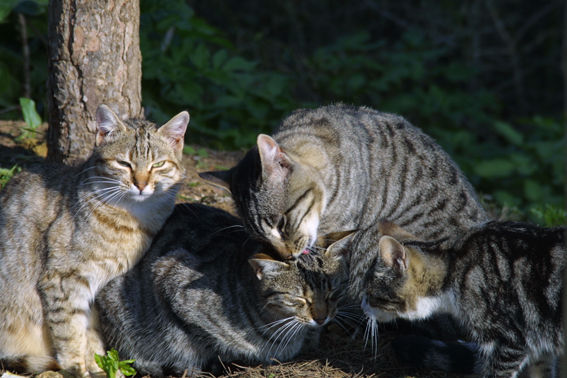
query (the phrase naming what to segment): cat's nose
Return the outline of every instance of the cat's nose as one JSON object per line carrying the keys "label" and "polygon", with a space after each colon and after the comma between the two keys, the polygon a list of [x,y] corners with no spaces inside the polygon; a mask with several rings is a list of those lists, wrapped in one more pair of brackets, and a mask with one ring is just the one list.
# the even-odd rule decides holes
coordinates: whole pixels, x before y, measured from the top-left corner
{"label": "cat's nose", "polygon": [[134,175],[133,182],[136,187],[142,192],[147,185],[148,183],[148,179],[147,175],[143,174],[139,174],[137,171]]}
{"label": "cat's nose", "polygon": [[138,188],[141,193],[147,185],[147,183],[145,182],[137,182],[133,184]]}
{"label": "cat's nose", "polygon": [[326,315],[325,317],[319,318],[313,318],[313,319],[317,324],[321,325],[325,322],[326,318]]}

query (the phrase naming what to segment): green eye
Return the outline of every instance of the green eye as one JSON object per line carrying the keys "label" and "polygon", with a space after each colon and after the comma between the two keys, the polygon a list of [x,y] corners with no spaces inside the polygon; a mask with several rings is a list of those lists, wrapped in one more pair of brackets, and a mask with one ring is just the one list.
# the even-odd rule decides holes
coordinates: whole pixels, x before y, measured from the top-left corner
{"label": "green eye", "polygon": [[157,168],[162,167],[165,163],[165,161],[161,161],[159,162],[155,163],[151,166],[154,168]]}

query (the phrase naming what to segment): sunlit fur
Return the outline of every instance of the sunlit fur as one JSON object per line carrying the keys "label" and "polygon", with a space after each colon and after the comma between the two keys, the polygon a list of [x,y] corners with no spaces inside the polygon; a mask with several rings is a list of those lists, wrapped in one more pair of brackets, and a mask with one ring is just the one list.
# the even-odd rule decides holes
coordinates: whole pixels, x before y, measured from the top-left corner
{"label": "sunlit fur", "polygon": [[464,235],[451,247],[441,247],[439,243],[406,241],[402,244],[388,236],[382,236],[374,246],[366,244],[364,252],[372,262],[362,285],[362,306],[372,325],[376,322],[391,321],[400,318],[412,320],[424,319],[436,313],[449,313],[462,323],[473,339],[480,347],[483,376],[514,377],[527,367],[543,359],[561,356],[563,349],[563,335],[561,319],[563,279],[567,249],[565,242],[567,228],[544,228],[529,224],[508,222],[490,222],[474,228]]}
{"label": "sunlit fur", "polygon": [[183,173],[180,161],[184,135],[190,115],[184,111],[161,127],[144,120],[121,121],[108,107],[102,105],[97,111],[97,144],[90,158],[78,167],[67,167],[44,164],[34,167],[12,178],[0,195],[0,362],[6,368],[17,368],[29,373],[39,372],[47,368],[63,368],[80,375],[99,370],[94,361],[94,352],[103,353],[103,349],[90,308],[96,293],[107,281],[130,268],[137,262],[172,210]]}
{"label": "sunlit fur", "polygon": [[317,256],[307,255],[296,260],[283,262],[276,260],[267,255],[273,251],[268,245],[251,239],[238,219],[221,210],[195,204],[178,205],[144,258],[132,271],[110,282],[97,297],[97,306],[101,314],[101,324],[108,345],[117,348],[121,356],[136,359],[135,366],[139,372],[159,376],[166,374],[180,375],[187,369],[189,375],[200,370],[214,370],[214,364],[236,361],[249,363],[270,363],[273,359],[284,361],[293,357],[303,348],[317,342],[319,330],[336,316],[346,277],[343,259],[333,253],[331,248]]}
{"label": "sunlit fur", "polygon": [[446,153],[429,137],[400,116],[380,112],[364,107],[355,107],[338,104],[312,109],[298,110],[283,120],[273,137],[258,135],[256,147],[252,148],[237,166],[227,171],[203,172],[201,177],[228,188],[232,194],[239,214],[252,235],[270,242],[278,251],[282,257],[297,256],[314,244],[318,236],[339,230],[364,229],[383,219],[394,221],[422,239],[452,238],[457,232],[486,220],[487,216],[468,181]]}

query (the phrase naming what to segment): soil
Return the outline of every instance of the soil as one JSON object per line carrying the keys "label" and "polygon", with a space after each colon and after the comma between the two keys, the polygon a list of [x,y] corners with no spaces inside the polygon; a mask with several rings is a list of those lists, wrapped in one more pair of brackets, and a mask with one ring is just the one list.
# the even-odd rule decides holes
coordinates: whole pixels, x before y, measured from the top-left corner
{"label": "soil", "polygon": [[[323,332],[319,349],[299,357],[293,361],[281,363],[276,361],[271,366],[245,366],[237,363],[223,364],[224,372],[220,377],[328,377],[332,378],[347,377],[458,377],[460,376],[438,372],[409,370],[399,365],[388,344],[397,334],[385,329],[381,334],[377,354],[369,346],[365,346],[364,337],[364,324],[342,327],[332,322]],[[210,185],[198,176],[198,172],[232,167],[245,153],[241,151],[219,151],[193,145],[189,145],[191,154],[184,155],[184,163],[186,170],[186,177],[178,198],[178,202],[198,202],[223,209],[234,213],[233,201],[227,191]],[[0,121],[0,168],[10,169],[17,165],[18,169],[24,169],[28,164],[44,161],[47,150],[44,138],[47,128],[46,124],[41,125],[35,133],[22,135],[23,122]],[[62,374],[47,372],[40,375],[44,377],[62,377]],[[201,376],[211,377],[210,373]],[[4,371],[0,367],[0,375]]]}

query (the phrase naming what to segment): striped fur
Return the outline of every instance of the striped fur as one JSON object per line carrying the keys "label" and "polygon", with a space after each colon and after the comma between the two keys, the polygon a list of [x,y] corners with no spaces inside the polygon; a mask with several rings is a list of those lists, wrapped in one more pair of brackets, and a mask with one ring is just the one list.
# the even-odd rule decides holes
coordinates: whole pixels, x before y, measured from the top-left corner
{"label": "striped fur", "polygon": [[479,203],[470,184],[452,160],[433,140],[400,116],[380,112],[364,107],[353,107],[339,104],[308,110],[298,110],[284,120],[272,138],[266,135],[259,135],[257,146],[251,150],[237,166],[227,171],[201,173],[202,177],[227,188],[232,192],[238,211],[250,231],[257,237],[270,241],[283,257],[296,256],[312,246],[319,235],[340,230],[365,229],[381,219],[390,219],[422,239],[451,238],[457,230],[462,230],[487,219],[487,215]]}
{"label": "striped fur", "polygon": [[184,135],[189,118],[188,112],[181,113],[159,129],[152,123],[141,120],[121,121],[108,107],[101,105],[97,111],[98,132],[97,144],[91,157],[79,167],[44,165],[35,167],[14,177],[0,194],[0,312],[0,361],[7,367],[24,367],[24,371],[34,373],[57,365],[76,374],[84,375],[97,370],[93,353],[103,351],[100,339],[90,316],[90,308],[96,292],[113,277],[126,271],[136,263],[173,209],[175,197],[184,173],[180,164]]}
{"label": "striped fur", "polygon": [[[375,246],[366,245],[358,252],[372,256],[371,270],[366,276],[363,288],[363,308],[368,316],[375,321],[389,321],[398,318],[413,320],[424,319],[435,313],[448,312],[461,322],[480,347],[483,376],[514,377],[525,368],[543,359],[560,356],[564,343],[561,319],[563,285],[562,280],[567,255],[566,236],[567,228],[544,228],[529,224],[508,222],[490,222],[472,229],[450,248],[444,248],[432,243],[408,242],[401,244],[390,236],[383,236]],[[362,248],[355,243],[354,250]]]}
{"label": "striped fur", "polygon": [[122,356],[135,359],[138,372],[152,376],[181,375],[186,369],[190,375],[201,370],[214,370],[214,364],[236,361],[247,363],[270,363],[273,359],[284,361],[294,357],[306,343],[316,341],[320,328],[335,317],[341,293],[342,281],[346,278],[340,256],[335,257],[332,246],[324,253],[302,257],[294,261],[283,262],[272,259],[267,253],[271,248],[250,238],[237,218],[221,210],[196,204],[178,205],[142,261],[130,272],[111,281],[98,295],[96,303],[101,316],[100,321],[108,347],[115,347]]}

